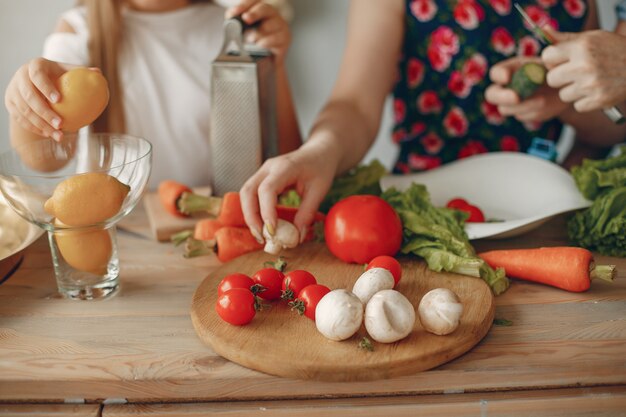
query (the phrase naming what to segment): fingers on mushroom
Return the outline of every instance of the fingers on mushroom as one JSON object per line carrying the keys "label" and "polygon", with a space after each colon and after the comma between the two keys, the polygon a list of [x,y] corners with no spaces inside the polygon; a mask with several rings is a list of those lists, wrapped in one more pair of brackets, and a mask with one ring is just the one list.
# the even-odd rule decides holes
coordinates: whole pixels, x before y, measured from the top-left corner
{"label": "fingers on mushroom", "polygon": [[392,289],[394,287],[395,283],[393,276],[388,270],[381,268],[373,268],[366,271],[358,278],[353,287],[352,291],[361,301],[365,306],[373,295],[382,290]]}
{"label": "fingers on mushroom", "polygon": [[266,226],[263,227],[263,236],[266,242],[264,249],[265,252],[275,255],[277,255],[284,249],[288,249],[295,248],[299,243],[299,233],[296,227],[291,223],[282,219],[278,219],[275,232],[272,236]]}
{"label": "fingers on mushroom", "polygon": [[383,343],[392,343],[402,339],[409,335],[413,329],[415,321],[415,311],[413,306],[409,300],[399,292],[391,289],[386,289],[375,293],[366,305],[365,314],[365,326],[368,333],[375,341]]}
{"label": "fingers on mushroom", "polygon": [[351,292],[344,289],[336,289],[326,294],[319,302],[316,308],[315,315],[315,321],[317,329],[326,337],[332,340],[340,341],[349,338],[356,333],[361,326],[363,319],[363,305],[357,296]]}
{"label": "fingers on mushroom", "polygon": [[423,328],[427,331],[439,335],[446,335],[452,333],[458,326],[463,311],[463,307],[457,295],[449,289],[443,288],[438,288],[430,291],[424,295],[418,307],[418,315]]}

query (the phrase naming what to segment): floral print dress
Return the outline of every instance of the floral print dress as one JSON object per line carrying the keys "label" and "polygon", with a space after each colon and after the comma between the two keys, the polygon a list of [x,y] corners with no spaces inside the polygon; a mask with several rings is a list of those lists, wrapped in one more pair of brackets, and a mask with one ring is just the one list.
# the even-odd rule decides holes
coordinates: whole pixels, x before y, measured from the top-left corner
{"label": "floral print dress", "polygon": [[[484,93],[489,84],[488,70],[494,64],[517,55],[530,56],[540,54],[542,46],[532,35],[513,5],[513,0],[406,0],[405,37],[399,66],[398,80],[394,88],[394,119],[393,139],[400,147],[399,157],[394,167],[394,173],[405,173],[435,168],[445,163],[475,154],[493,151],[526,151],[533,137],[557,139],[563,126],[557,119],[542,123],[522,123],[511,117],[503,117],[494,106],[484,100]],[[576,32],[581,30],[587,16],[587,2],[583,0],[517,0],[529,16],[541,26],[547,24],[561,31]]]}

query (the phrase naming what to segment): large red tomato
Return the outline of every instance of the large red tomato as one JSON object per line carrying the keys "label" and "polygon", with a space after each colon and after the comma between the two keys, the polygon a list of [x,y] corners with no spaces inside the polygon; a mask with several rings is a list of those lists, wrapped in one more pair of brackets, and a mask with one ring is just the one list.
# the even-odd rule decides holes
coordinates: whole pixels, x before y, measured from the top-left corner
{"label": "large red tomato", "polygon": [[398,215],[386,201],[376,196],[370,195],[354,195],[341,200],[332,207],[328,213],[325,224],[325,240],[330,251],[341,260],[348,262],[365,264],[378,256],[385,255],[394,256],[401,247],[402,239],[402,224]]}

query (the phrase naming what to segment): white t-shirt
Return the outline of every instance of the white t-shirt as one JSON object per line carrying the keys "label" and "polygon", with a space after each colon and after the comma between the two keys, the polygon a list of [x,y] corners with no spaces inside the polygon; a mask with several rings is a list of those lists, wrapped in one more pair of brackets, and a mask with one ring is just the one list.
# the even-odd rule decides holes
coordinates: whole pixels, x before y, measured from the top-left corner
{"label": "white t-shirt", "polygon": [[[130,10],[123,10],[123,30],[119,61],[119,71],[125,114],[127,133],[148,139],[153,145],[153,167],[149,186],[154,189],[163,179],[172,179],[190,186],[207,185],[211,180],[209,140],[209,127],[211,64],[221,49],[223,37],[224,8],[211,3],[199,3],[172,12],[158,13],[139,12]],[[86,66],[89,62],[86,16],[85,8],[73,8],[61,16],[77,33],[53,33],[45,40],[43,57],[51,60]]]}

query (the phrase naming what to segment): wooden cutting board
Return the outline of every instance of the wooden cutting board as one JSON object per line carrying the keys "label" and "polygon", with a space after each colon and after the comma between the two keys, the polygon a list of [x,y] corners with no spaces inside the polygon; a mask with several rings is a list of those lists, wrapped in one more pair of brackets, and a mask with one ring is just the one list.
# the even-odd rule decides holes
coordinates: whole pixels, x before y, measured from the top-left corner
{"label": "wooden cutting board", "polygon": [[[412,332],[407,338],[392,344],[373,343],[375,351],[371,352],[357,348],[358,343],[366,333],[364,327],[352,338],[339,342],[328,340],[318,332],[313,321],[292,311],[283,302],[274,302],[270,310],[257,313],[250,325],[234,326],[222,321],[215,311],[217,296],[217,286],[223,277],[235,271],[251,275],[263,267],[264,262],[275,259],[261,251],[239,257],[210,274],[198,287],[192,300],[191,313],[193,324],[200,339],[220,355],[243,366],[270,374],[290,378],[335,381],[358,381],[388,378],[411,374],[441,365],[467,352],[487,334],[494,318],[495,306],[491,291],[482,280],[449,273],[436,273],[428,270],[423,262],[411,258],[401,259],[403,276],[396,289],[405,295],[413,304],[416,309],[422,296],[431,289],[442,287],[449,288],[458,295],[464,306],[461,323],[454,333],[446,336],[437,336],[424,331],[418,319]],[[350,289],[363,270],[363,265],[346,264],[331,255],[324,244],[308,243],[286,254],[287,270],[304,269],[314,274],[319,282],[332,289],[343,288]]]}
{"label": "wooden cutting board", "polygon": [[[202,213],[198,213],[186,218],[173,216],[164,209],[156,192],[147,192],[144,197],[143,201],[149,221],[151,233],[157,241],[169,241],[171,236],[176,233],[184,230],[193,229],[197,221],[208,216]],[[193,188],[193,192],[203,195],[210,196],[212,191],[211,187],[205,187]]]}

